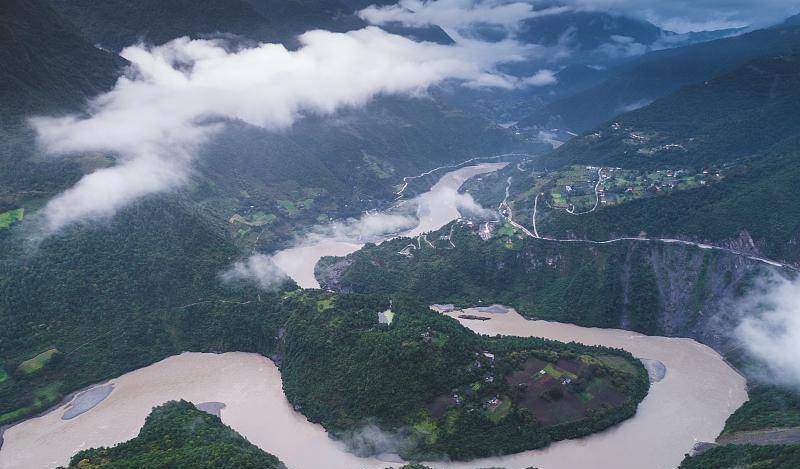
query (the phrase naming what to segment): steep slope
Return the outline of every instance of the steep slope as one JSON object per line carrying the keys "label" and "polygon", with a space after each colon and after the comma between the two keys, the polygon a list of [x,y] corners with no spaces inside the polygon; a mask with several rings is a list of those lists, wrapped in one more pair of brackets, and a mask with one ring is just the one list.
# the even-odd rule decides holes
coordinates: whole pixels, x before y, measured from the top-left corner
{"label": "steep slope", "polygon": [[622,328],[650,334],[693,337],[721,350],[728,336],[724,332],[734,326],[728,305],[747,284],[749,278],[764,269],[763,264],[730,254],[702,250],[696,247],[652,242],[627,241],[602,245],[560,242],[526,237],[508,225],[496,230],[491,238],[484,241],[478,233],[478,225],[454,224],[452,245],[439,237],[449,235],[450,226],[427,236],[429,240],[437,240],[433,248],[425,244],[406,255],[399,253],[411,240],[399,239],[367,247],[344,258],[325,258],[319,263],[317,275],[323,288],[361,293],[393,294],[399,292],[416,296],[425,302],[452,303],[462,306],[498,303],[514,306],[520,313],[533,318],[573,323],[589,327]]}
{"label": "steep slope", "polygon": [[615,69],[611,77],[599,85],[569,97],[552,102],[520,122],[520,126],[562,127],[578,132],[585,131],[621,113],[643,106],[688,84],[701,82],[734,69],[748,61],[762,56],[788,53],[800,46],[800,27],[781,28],[760,30],[739,36],[672,49],[651,52],[622,65]]}
{"label": "steep slope", "polygon": [[[796,241],[800,235],[800,213],[795,188],[800,136],[800,57],[793,55],[755,60],[732,72],[698,85],[689,86],[642,109],[620,116],[618,120],[572,140],[537,163],[541,167],[573,163],[638,169],[657,168],[672,170],[686,168],[698,172],[710,167],[722,174],[722,181],[688,190],[671,192],[666,196],[646,197],[600,209],[588,214],[576,216],[541,205],[537,215],[537,224],[544,237],[583,237],[600,240],[619,236],[686,237],[795,263],[800,262]],[[524,192],[535,183],[533,174],[517,174],[513,204],[523,224],[530,225],[534,202],[532,194]]]}
{"label": "steep slope", "polygon": [[153,409],[137,437],[110,448],[105,447],[80,451],[72,459],[68,468],[86,469],[95,468],[117,469],[138,467],[157,468],[180,468],[237,469],[241,468],[282,469],[287,468],[278,458],[261,450],[222,422],[218,417],[199,410],[191,403],[182,400],[169,402]]}
{"label": "steep slope", "polygon": [[607,124],[572,140],[548,157],[549,162],[555,160],[629,167],[668,165],[688,165],[699,168],[716,163],[729,162],[741,157],[751,155],[787,138],[800,134],[800,55],[779,55],[752,60],[730,72],[683,88],[641,109],[626,113]]}
{"label": "steep slope", "polygon": [[113,54],[97,49],[53,10],[45,0],[6,0],[0,6],[0,111],[0,123],[39,111],[57,109],[69,109],[82,105],[85,98],[110,88],[114,83],[125,61]]}
{"label": "steep slope", "polygon": [[25,200],[37,200],[68,186],[78,179],[84,170],[93,167],[90,161],[85,161],[83,167],[75,161],[32,159],[36,152],[32,130],[26,125],[25,118],[41,113],[60,113],[81,110],[87,98],[112,87],[126,62],[118,56],[95,48],[73,27],[55,12],[45,0],[9,0],[0,3],[0,213],[20,207]]}

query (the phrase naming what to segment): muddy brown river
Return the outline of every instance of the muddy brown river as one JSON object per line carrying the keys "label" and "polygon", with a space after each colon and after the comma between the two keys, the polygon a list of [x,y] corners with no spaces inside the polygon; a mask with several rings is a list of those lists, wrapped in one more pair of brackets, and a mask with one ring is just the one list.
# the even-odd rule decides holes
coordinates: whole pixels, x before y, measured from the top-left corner
{"label": "muddy brown river", "polygon": [[[69,409],[69,404],[57,408],[43,416],[25,421],[7,430],[0,454],[0,468],[49,468],[67,464],[71,455],[82,449],[121,442],[135,436],[152,407],[173,399],[184,399],[197,403],[216,403],[223,421],[258,446],[280,458],[292,469],[330,468],[334,469],[383,468],[397,464],[374,458],[360,458],[348,453],[319,426],[311,423],[292,409],[283,394],[280,373],[271,361],[259,355],[244,353],[207,354],[184,353],[110,380],[112,392],[94,407],[67,420],[61,418]],[[579,439],[558,442],[545,449],[463,463],[427,463],[436,468],[470,469],[491,466],[519,469],[532,466],[542,469],[609,469],[674,468],[697,441],[713,441],[722,429],[726,418],[747,399],[744,379],[713,350],[690,339],[645,336],[629,331],[587,328],[567,324],[527,320],[512,310],[501,315],[470,309],[467,314],[492,318],[486,321],[458,319],[461,323],[479,333],[543,337],[567,342],[572,341],[625,349],[639,358],[661,362],[667,369],[663,379],[654,383],[634,417],[608,430]],[[342,255],[342,250],[333,243],[328,250],[324,244],[308,250],[307,264],[299,263],[287,272],[301,285],[312,286],[314,262],[324,255]],[[432,217],[420,230],[436,229],[459,215],[457,207],[428,212],[450,214]],[[458,169],[449,186],[457,189],[476,167]],[[459,312],[446,313],[457,318]]]}

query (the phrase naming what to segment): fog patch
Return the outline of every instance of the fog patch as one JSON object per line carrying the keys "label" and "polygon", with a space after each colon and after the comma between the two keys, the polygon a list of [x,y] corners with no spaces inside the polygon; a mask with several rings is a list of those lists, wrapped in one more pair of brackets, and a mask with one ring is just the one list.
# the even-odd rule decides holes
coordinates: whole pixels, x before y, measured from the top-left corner
{"label": "fog patch", "polygon": [[774,274],[759,280],[745,299],[740,302],[737,311],[742,319],[733,334],[743,345],[746,351],[762,365],[749,370],[755,376],[768,382],[800,387],[800,277],[790,280]]}
{"label": "fog patch", "polygon": [[619,107],[617,110],[618,113],[622,113],[629,112],[636,110],[651,104],[653,100],[648,98],[644,98]]}
{"label": "fog patch", "polygon": [[417,445],[417,440],[409,429],[404,428],[391,432],[385,431],[373,422],[369,422],[354,430],[350,430],[336,434],[348,451],[362,457],[367,457],[377,455],[382,459],[397,462],[400,458],[396,455],[407,453]]}
{"label": "fog patch", "polygon": [[274,262],[271,256],[260,254],[254,254],[245,260],[236,262],[226,271],[220,274],[222,281],[227,284],[236,284],[251,283],[264,290],[270,291],[278,288],[290,279]]}

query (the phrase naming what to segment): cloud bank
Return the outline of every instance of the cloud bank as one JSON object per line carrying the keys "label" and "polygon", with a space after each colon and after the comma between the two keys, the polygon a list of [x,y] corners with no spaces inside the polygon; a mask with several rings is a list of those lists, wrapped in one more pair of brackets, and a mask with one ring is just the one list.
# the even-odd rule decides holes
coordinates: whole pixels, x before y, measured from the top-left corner
{"label": "cloud bank", "polygon": [[773,382],[800,387],[800,279],[790,280],[774,276],[766,279],[756,286],[755,291],[741,303],[739,312],[743,319],[735,331],[735,337],[742,342],[749,353],[764,366],[759,369],[763,378]]}
{"label": "cloud bank", "polygon": [[345,33],[311,31],[299,36],[301,47],[291,51],[276,43],[230,51],[225,41],[178,39],[158,47],[138,45],[127,48],[120,54],[132,63],[128,74],[120,79],[113,90],[91,101],[87,115],[62,117],[39,117],[31,120],[43,150],[55,155],[92,151],[113,153],[118,164],[83,177],[75,186],[49,202],[40,214],[45,234],[51,234],[76,221],[108,217],[139,197],[171,189],[187,182],[198,147],[208,141],[227,121],[236,120],[271,130],[283,130],[305,114],[330,115],[342,108],[362,106],[380,94],[420,95],[430,86],[454,79],[469,86],[509,88],[526,85],[524,81],[496,70],[498,64],[523,60],[536,50],[510,41],[483,43],[474,41],[453,45],[418,42],[372,27]]}

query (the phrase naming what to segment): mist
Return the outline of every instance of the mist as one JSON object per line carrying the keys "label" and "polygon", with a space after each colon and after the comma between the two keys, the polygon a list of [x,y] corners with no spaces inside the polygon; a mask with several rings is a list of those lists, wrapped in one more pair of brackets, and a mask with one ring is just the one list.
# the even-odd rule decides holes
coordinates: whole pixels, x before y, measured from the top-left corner
{"label": "mist", "polygon": [[418,42],[372,27],[345,33],[312,30],[300,36],[298,50],[288,50],[280,44],[262,44],[256,47],[236,49],[223,40],[194,40],[180,38],[155,48],[141,44],[125,48],[121,55],[132,63],[126,75],[120,78],[113,90],[90,101],[86,114],[63,117],[37,117],[30,120],[42,149],[53,156],[93,151],[114,155],[117,165],[95,171],[49,202],[38,214],[45,235],[52,234],[72,223],[110,217],[121,208],[146,195],[171,190],[188,182],[199,147],[206,143],[229,121],[237,121],[279,132],[306,115],[334,115],[339,109],[361,107],[379,95],[423,96],[429,87],[447,81],[457,81],[467,86],[511,88],[528,85],[523,80],[498,72],[496,65],[525,59],[535,52],[535,48],[508,41],[489,43],[474,41],[453,45]]}
{"label": "mist", "polygon": [[270,256],[260,254],[256,254],[245,260],[234,263],[228,270],[220,274],[222,281],[227,284],[246,283],[251,283],[264,290],[273,290],[279,287],[289,279],[286,274],[277,267]]}
{"label": "mist", "polygon": [[758,281],[746,298],[738,305],[738,311],[741,321],[734,331],[734,337],[741,342],[745,349],[761,366],[749,370],[752,374],[765,381],[800,388],[800,278],[790,280],[774,274]]}

